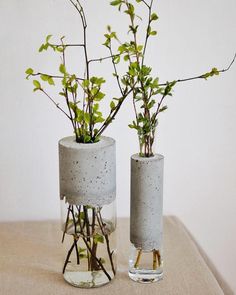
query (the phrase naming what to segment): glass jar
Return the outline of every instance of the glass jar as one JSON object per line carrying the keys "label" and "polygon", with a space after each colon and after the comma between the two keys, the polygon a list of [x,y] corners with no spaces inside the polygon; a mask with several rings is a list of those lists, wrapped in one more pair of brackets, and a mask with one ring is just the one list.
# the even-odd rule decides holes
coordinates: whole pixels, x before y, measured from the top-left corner
{"label": "glass jar", "polygon": [[111,138],[102,136],[99,142],[90,144],[86,144],[76,143],[74,137],[67,137],[59,141],[60,190],[61,206],[61,213],[62,219],[61,223],[63,232],[62,241],[64,245],[65,253],[63,268],[63,274],[65,281],[74,286],[84,288],[89,288],[98,287],[108,283],[114,278],[116,271],[116,208],[115,204],[116,190],[116,170],[115,141]]}
{"label": "glass jar", "polygon": [[65,252],[65,259],[63,267],[63,275],[65,280],[70,284],[77,287],[89,288],[101,286],[108,283],[114,278],[116,271],[116,216],[115,214],[116,210],[115,201],[108,205],[104,205],[103,207],[95,207],[88,205],[70,205],[63,200],[61,201],[62,215],[62,225],[63,235],[62,240]]}

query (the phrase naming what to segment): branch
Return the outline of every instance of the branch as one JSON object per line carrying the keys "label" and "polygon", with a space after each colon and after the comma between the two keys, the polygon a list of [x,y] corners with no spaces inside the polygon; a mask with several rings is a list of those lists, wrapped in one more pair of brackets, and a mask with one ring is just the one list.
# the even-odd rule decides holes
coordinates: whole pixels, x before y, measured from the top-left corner
{"label": "branch", "polygon": [[103,60],[112,59],[121,55],[122,54],[115,54],[117,55],[112,55],[100,58],[94,59],[92,59],[88,60],[88,63],[97,62],[102,62]]}
{"label": "branch", "polygon": [[[112,62],[115,73],[116,78],[118,86],[120,90],[122,97],[124,94],[124,92],[121,85],[120,79],[119,77],[117,68],[116,63],[115,63],[113,58],[112,58]],[[110,46],[112,46],[110,42],[109,50],[112,57],[113,54],[112,47]]]}
{"label": "branch", "polygon": [[[109,115],[101,127],[98,131],[96,135],[96,137],[101,135],[114,119],[117,114],[119,111],[123,103],[126,98],[133,90],[133,88],[131,88],[128,92],[124,91],[127,92],[120,98],[118,103],[115,109],[111,110],[111,111]],[[135,85],[134,86],[135,88]]]}
{"label": "branch", "polygon": [[56,44],[50,44],[51,46],[58,47],[65,47],[63,48],[70,47],[84,47],[84,44],[62,44],[64,45],[60,44],[62,45]]}
{"label": "branch", "polygon": [[[52,75],[44,73],[39,72],[37,73],[30,74],[30,76],[37,76],[44,75],[52,78],[59,79],[64,79],[64,76]],[[86,79],[80,78],[79,77],[74,80],[80,81],[84,81]]]}
{"label": "branch", "polygon": [[166,96],[165,94],[164,94],[161,99],[159,103],[158,102],[158,106],[157,109],[153,118],[153,123],[156,119],[156,118],[159,113],[161,106]]}
{"label": "branch", "polygon": [[[146,51],[149,37],[150,37],[149,34],[149,29],[151,22],[151,16],[152,10],[153,0],[152,0],[150,5],[151,6],[147,5],[149,9],[149,14],[148,23],[147,30],[146,34],[144,47],[143,52],[142,65],[144,64],[145,56]],[[143,1],[144,3],[146,2],[144,1]]]}
{"label": "branch", "polygon": [[[65,93],[66,103],[69,111],[69,115],[71,119],[72,126],[76,136],[76,140],[77,140],[76,123],[75,118],[73,118],[72,112],[70,106],[69,96],[67,87],[66,86]],[[62,55],[62,61],[65,68],[66,68],[66,59],[65,50],[63,50]],[[63,39],[62,37],[61,40],[62,46],[64,46]],[[73,95],[73,92],[72,93]],[[72,208],[73,210],[73,207]],[[76,249],[77,251],[77,248]]]}
{"label": "branch", "polygon": [[[190,81],[198,79],[206,79],[206,74],[203,74],[198,76],[187,78],[175,80],[176,83],[187,82],[185,81]],[[236,59],[236,54],[235,54],[233,59],[227,68],[217,71],[220,73],[223,73],[229,71]],[[159,84],[159,86],[165,86],[168,84],[166,83],[163,83]]]}
{"label": "branch", "polygon": [[67,116],[67,118],[69,118],[72,122],[72,118],[59,106],[59,103],[56,103],[52,97],[41,88],[42,89],[38,89],[41,91],[48,97],[57,108]]}
{"label": "branch", "polygon": [[148,5],[148,4],[145,0],[141,0],[141,2],[143,2],[150,10],[150,5]]}

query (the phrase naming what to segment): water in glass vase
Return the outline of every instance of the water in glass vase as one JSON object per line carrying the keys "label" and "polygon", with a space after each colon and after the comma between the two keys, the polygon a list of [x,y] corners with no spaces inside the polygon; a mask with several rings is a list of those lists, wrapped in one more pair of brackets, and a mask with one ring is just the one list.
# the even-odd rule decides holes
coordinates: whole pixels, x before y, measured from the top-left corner
{"label": "water in glass vase", "polygon": [[63,228],[63,243],[66,250],[63,272],[64,278],[68,283],[76,287],[85,288],[92,288],[101,286],[107,284],[114,278],[116,270],[116,248],[115,225],[112,220],[106,218],[103,208],[99,207],[83,206],[68,205],[66,217]]}
{"label": "water in glass vase", "polygon": [[163,277],[163,264],[161,251],[157,249],[149,250],[151,251],[142,250],[141,248],[137,249],[133,244],[131,247],[131,252],[129,262],[129,277],[133,280],[137,282],[144,283],[149,283],[156,282],[162,279]]}

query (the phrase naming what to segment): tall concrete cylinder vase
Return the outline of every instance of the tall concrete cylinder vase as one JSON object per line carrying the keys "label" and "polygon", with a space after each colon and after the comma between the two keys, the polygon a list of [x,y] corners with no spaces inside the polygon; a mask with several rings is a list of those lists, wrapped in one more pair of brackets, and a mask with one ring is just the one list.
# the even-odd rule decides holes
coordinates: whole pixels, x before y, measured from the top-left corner
{"label": "tall concrete cylinder vase", "polygon": [[138,154],[131,156],[131,204],[130,229],[131,253],[129,261],[129,275],[132,280],[145,283],[158,281],[163,277],[162,259],[162,255],[163,207],[163,179],[164,157],[157,154],[152,157],[147,158],[138,156],[140,155]]}
{"label": "tall concrete cylinder vase", "polygon": [[77,287],[86,288],[91,288],[101,286],[108,283],[114,278],[116,271],[116,239],[115,235],[116,225],[116,208],[115,204],[116,192],[116,159],[115,142],[112,138],[102,137],[98,143],[86,144],[77,143],[74,137],[67,137],[59,141],[60,192],[62,219],[62,241],[64,245],[65,253],[63,264],[63,271],[64,279],[70,284]]}

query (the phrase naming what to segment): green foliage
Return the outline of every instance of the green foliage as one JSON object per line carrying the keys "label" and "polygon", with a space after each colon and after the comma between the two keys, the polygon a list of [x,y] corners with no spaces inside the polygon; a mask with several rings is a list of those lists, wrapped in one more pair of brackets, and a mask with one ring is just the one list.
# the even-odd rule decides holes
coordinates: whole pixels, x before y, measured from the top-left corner
{"label": "green foliage", "polygon": [[80,248],[78,248],[79,258],[82,259],[88,258],[87,253],[86,255],[87,249],[85,248],[78,247]]}
{"label": "green foliage", "polygon": [[[68,73],[65,63],[61,63],[59,66],[59,71],[62,76],[60,77],[62,89],[59,93],[65,100],[69,110],[70,117],[74,127],[74,131],[78,142],[89,143],[96,142],[99,140],[98,129],[94,126],[105,122],[105,119],[99,109],[100,103],[105,97],[105,93],[102,92],[102,87],[105,82],[105,78],[93,76],[88,79],[84,79],[80,82],[81,79],[74,74]],[[38,75],[41,80],[49,85],[53,86],[55,85],[54,76],[41,73],[35,74],[33,68],[26,69],[27,80],[31,76]],[[34,87],[34,91],[40,90],[45,91],[38,80],[33,80]],[[113,100],[110,104],[113,113],[116,110],[116,106]],[[79,99],[79,89],[83,94],[83,99]],[[51,35],[46,37],[46,42],[49,42]],[[51,48],[56,46],[51,44]]]}
{"label": "green foliage", "polygon": [[25,72],[26,76],[27,81],[31,75],[32,76],[34,74],[34,70],[32,68],[28,68]]}
{"label": "green foliage", "polygon": [[93,236],[93,239],[94,243],[104,243],[104,236],[101,235],[97,233]]}
{"label": "green foliage", "polygon": [[177,82],[187,81],[194,79],[207,79],[216,75],[219,75],[220,71],[214,68],[209,72],[199,76],[187,79],[174,81],[168,81],[165,83],[159,83],[159,78],[152,75],[152,67],[145,65],[145,57],[148,44],[149,38],[157,36],[157,30],[153,28],[153,24],[159,19],[157,13],[153,12],[153,1],[140,0],[136,0],[137,5],[143,4],[143,9],[147,9],[147,24],[145,20],[146,34],[143,44],[139,44],[137,40],[140,40],[139,31],[143,24],[142,20],[136,13],[136,6],[133,1],[125,0],[117,0],[109,3],[113,6],[117,7],[119,11],[123,12],[129,18],[128,35],[131,36],[130,40],[121,43],[117,37],[117,33],[112,31],[110,26],[107,34],[104,35],[106,39],[104,45],[110,49],[113,41],[118,41],[118,51],[120,59],[122,58],[127,64],[127,73],[120,78],[116,70],[114,74],[117,79],[120,79],[121,83],[130,88],[133,98],[133,102],[135,113],[135,118],[129,126],[132,129],[136,130],[139,140],[141,156],[149,157],[153,155],[153,144],[155,139],[155,135],[158,124],[158,119],[160,114],[167,110],[167,105],[163,105],[166,98],[172,96],[173,90]]}
{"label": "green foliage", "polygon": [[[153,11],[153,1],[143,0],[114,0],[109,3],[125,15],[130,20],[127,29],[127,40],[122,41],[118,38],[118,34],[108,24],[103,45],[107,48],[110,54],[109,56],[92,60],[89,61],[86,41],[87,23],[83,8],[79,0],[75,0],[78,5],[74,5],[82,21],[84,41],[82,44],[67,44],[64,42],[65,36],[61,37],[59,44],[54,44],[52,35],[47,35],[44,42],[39,49],[39,53],[50,49],[60,54],[60,62],[56,74],[39,73],[35,72],[32,68],[28,68],[25,73],[27,79],[38,76],[40,80],[33,80],[34,90],[43,92],[54,104],[71,121],[77,142],[86,143],[92,143],[97,142],[104,131],[114,120],[124,101],[129,94],[132,96],[135,114],[135,118],[129,126],[130,128],[135,129],[138,135],[140,147],[140,155],[148,157],[153,156],[153,144],[160,114],[167,110],[167,105],[164,103],[167,97],[171,97],[176,83],[197,79],[206,79],[218,75],[226,70],[219,71],[216,67],[209,72],[196,77],[180,80],[168,81],[165,83],[159,83],[159,78],[152,74],[152,68],[145,63],[145,58],[148,46],[148,42],[159,34],[155,27],[156,22],[159,18],[157,13]],[[103,87],[106,81],[103,77],[91,75],[90,66],[91,62],[101,62],[106,59],[110,59],[114,69],[113,76],[116,80],[122,97],[115,97],[109,101],[110,111],[106,117],[100,112],[100,104],[107,100]],[[67,50],[70,46],[82,48],[84,52],[85,59],[84,63],[85,69],[85,75],[81,77],[74,73],[70,73],[65,57]],[[50,95],[45,87],[54,86],[56,85],[61,87],[58,95],[66,109],[62,108],[58,102]],[[147,11],[147,21],[139,17],[136,12],[138,4]],[[123,60],[127,66],[126,74],[120,75],[117,67]],[[140,42],[140,29],[146,33],[143,42]],[[114,49],[114,43],[116,43],[116,49]],[[230,68],[235,59],[227,69]]]}
{"label": "green foliage", "polygon": [[35,86],[34,91],[41,90],[42,90],[42,88],[40,82],[37,80],[33,80],[33,85]]}
{"label": "green foliage", "polygon": [[[38,51],[41,53],[41,52],[46,51],[50,48],[54,51],[56,52],[63,53],[66,47],[66,46],[63,45],[63,43],[60,45],[55,45],[51,43],[50,42],[50,41],[52,37],[52,35],[48,35],[47,37],[46,35],[45,43],[43,43],[40,47]],[[61,39],[62,40],[64,39],[64,35]]]}
{"label": "green foliage", "polygon": [[[64,42],[65,36],[61,37],[59,42],[55,43],[52,41],[53,37],[51,34],[46,36],[45,40],[39,49],[39,52],[43,52],[51,49],[55,52],[60,54],[60,63],[58,67],[58,72],[53,75],[45,73],[35,72],[32,68],[28,68],[25,72],[27,79],[37,76],[39,80],[33,80],[34,90],[43,92],[54,104],[71,121],[77,142],[86,143],[93,143],[98,141],[101,135],[107,127],[113,120],[119,109],[124,99],[127,94],[123,93],[122,99],[117,104],[113,100],[109,101],[110,107],[110,111],[105,119],[100,109],[100,105],[106,98],[106,96],[102,89],[106,81],[103,77],[95,76],[91,76],[89,64],[94,60],[89,60],[87,55],[86,30],[86,17],[82,7],[78,0],[77,2],[81,9],[77,10],[82,21],[84,33],[84,42],[81,44],[67,44]],[[69,65],[67,65],[65,55],[67,54],[67,50],[70,46],[82,48],[84,50],[85,56],[84,64],[86,69],[85,73],[85,77],[78,77],[78,75],[69,71]],[[58,85],[61,88],[57,95],[61,101],[60,104],[49,93],[48,87]],[[111,29],[108,25],[108,34],[106,34],[107,39],[105,45],[109,46],[112,39],[117,39],[116,33],[111,31]],[[120,55],[108,57],[117,65],[120,61]],[[95,61],[101,61],[108,58],[95,59]],[[60,107],[61,103],[64,107]]]}
{"label": "green foliage", "polygon": [[203,74],[202,77],[207,80],[210,76],[211,77],[216,76],[220,74],[219,70],[217,68],[213,68],[210,72]]}

